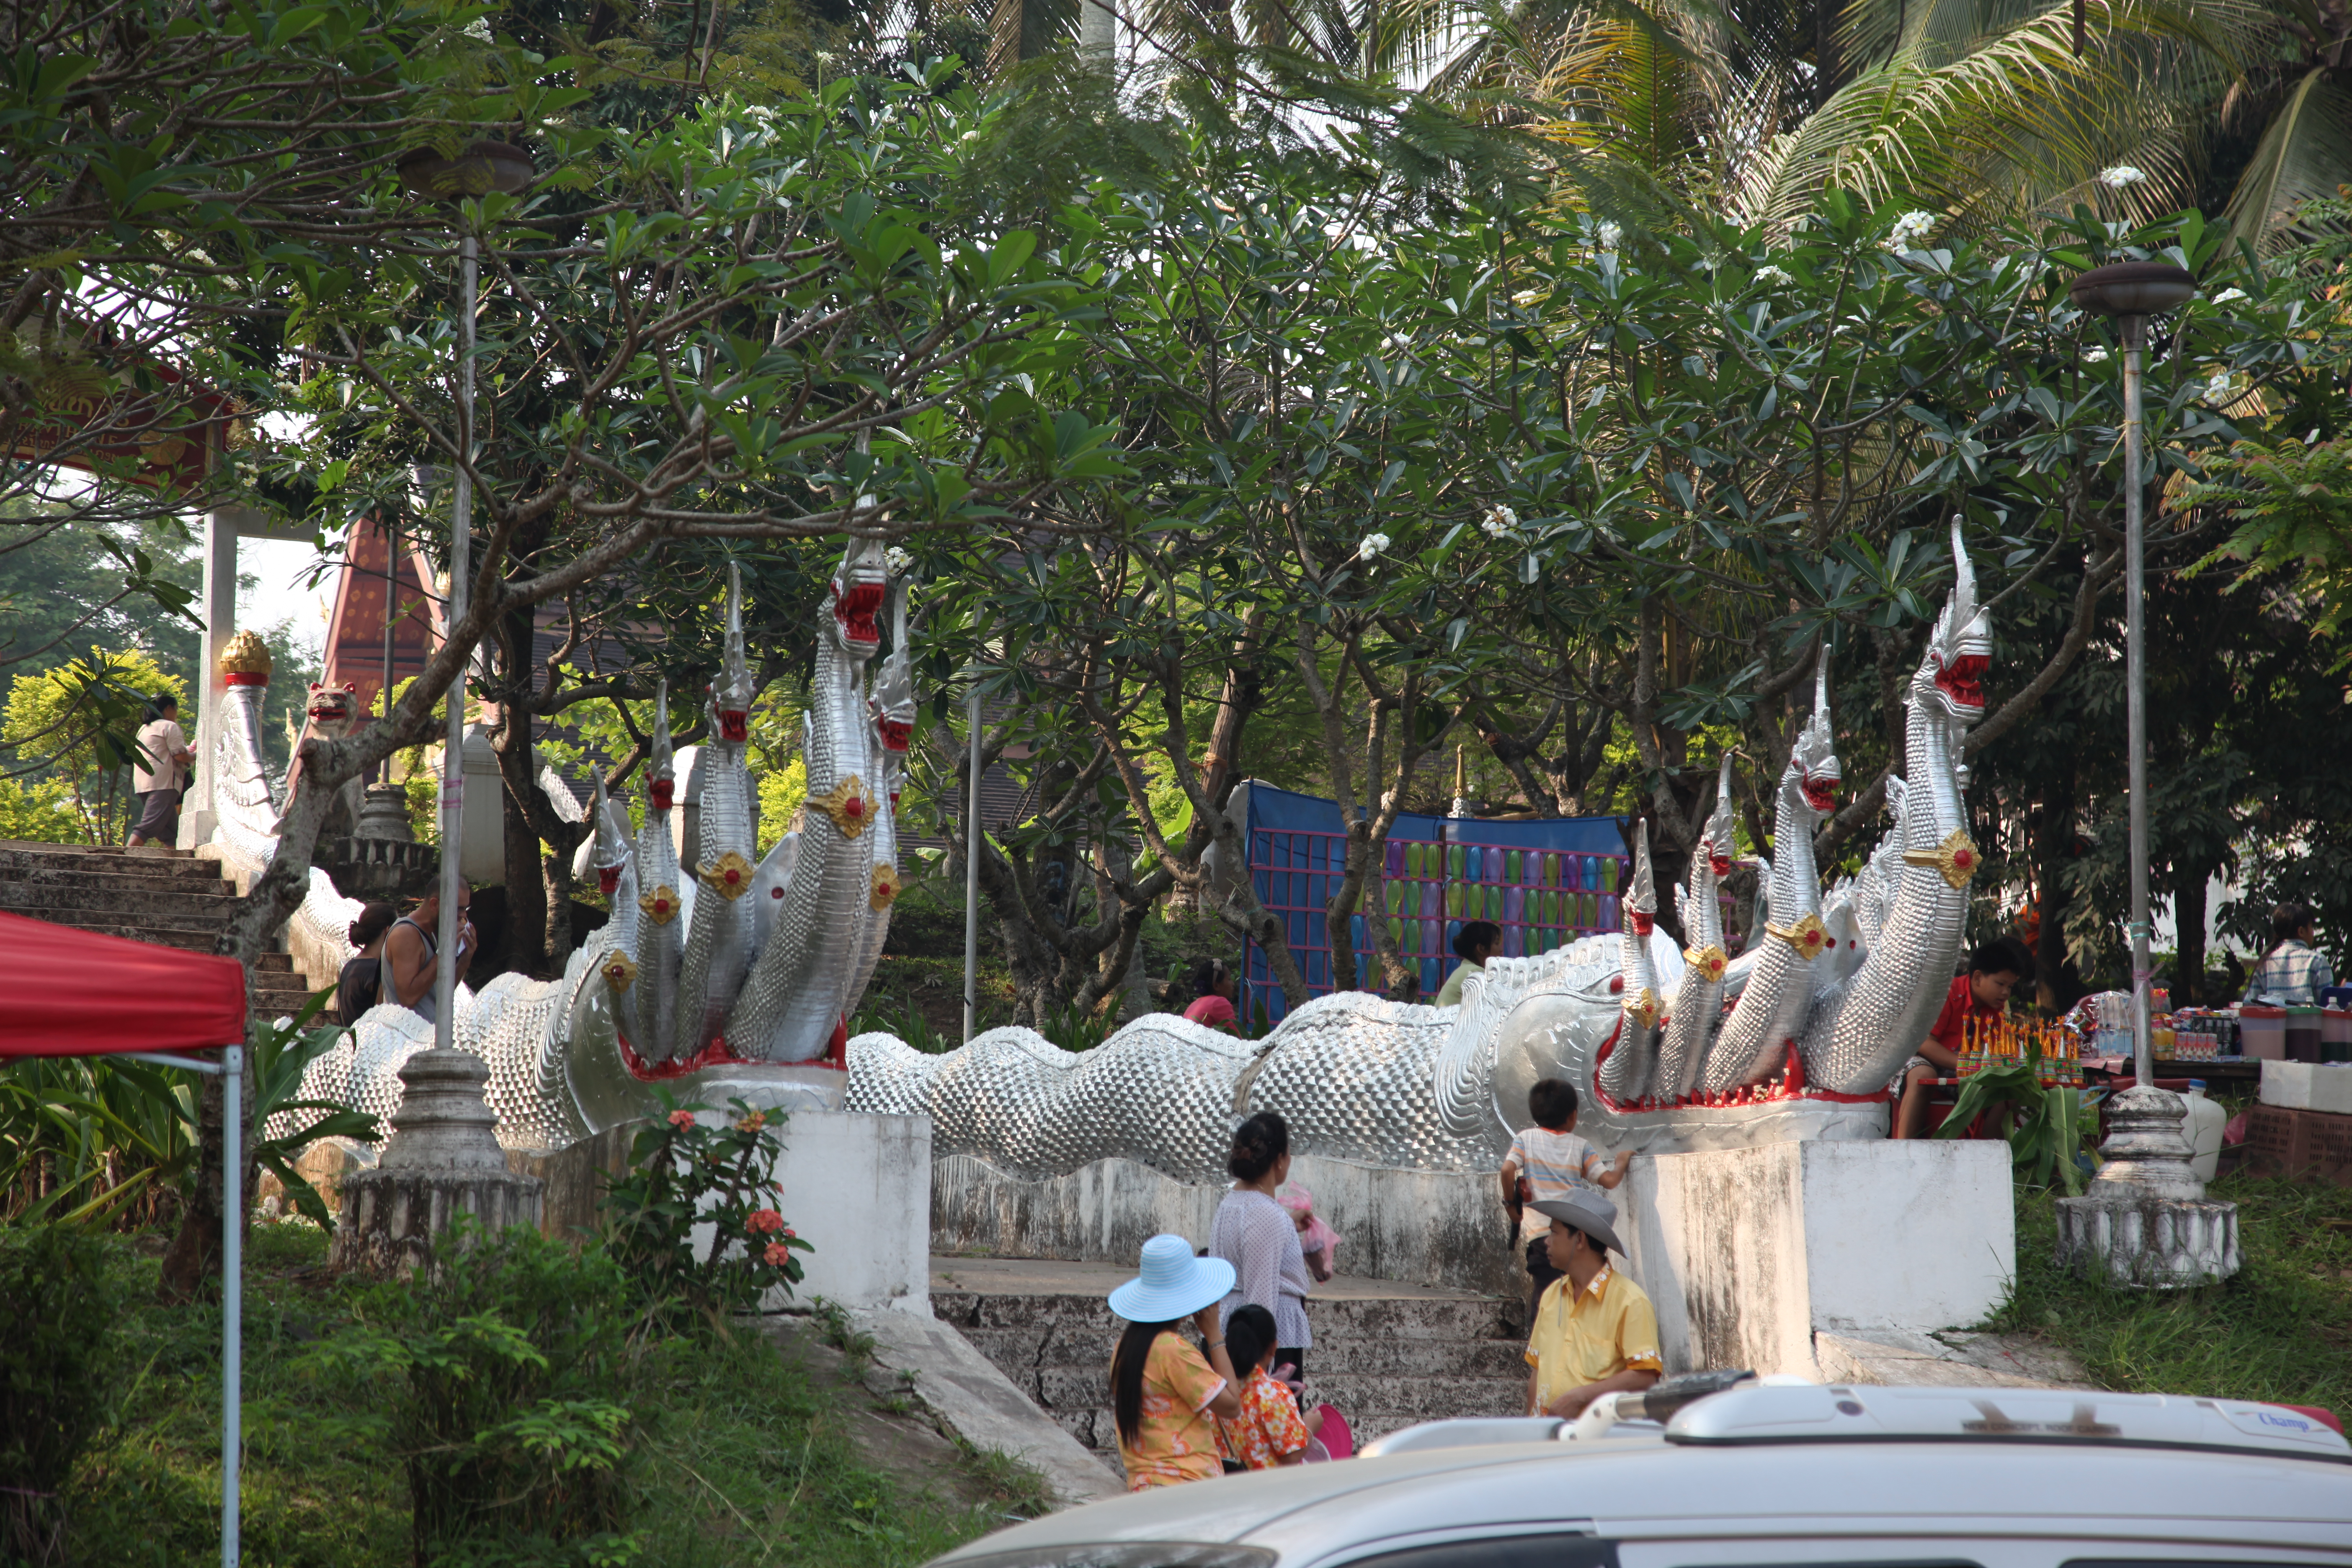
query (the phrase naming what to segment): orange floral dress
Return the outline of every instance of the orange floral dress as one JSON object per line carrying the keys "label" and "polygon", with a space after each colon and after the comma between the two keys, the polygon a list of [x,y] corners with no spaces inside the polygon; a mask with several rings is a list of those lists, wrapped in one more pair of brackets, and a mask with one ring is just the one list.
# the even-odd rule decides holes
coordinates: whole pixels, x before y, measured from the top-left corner
{"label": "orange floral dress", "polygon": [[1153,1342],[1145,1361],[1141,1417],[1134,1443],[1120,1436],[1119,1450],[1130,1490],[1216,1478],[1223,1473],[1215,1422],[1207,1408],[1226,1385],[1191,1342],[1173,1331],[1161,1333]]}
{"label": "orange floral dress", "polygon": [[1255,1369],[1239,1394],[1242,1409],[1237,1417],[1215,1419],[1225,1455],[1251,1470],[1276,1468],[1283,1459],[1307,1449],[1312,1438],[1289,1389],[1261,1368]]}

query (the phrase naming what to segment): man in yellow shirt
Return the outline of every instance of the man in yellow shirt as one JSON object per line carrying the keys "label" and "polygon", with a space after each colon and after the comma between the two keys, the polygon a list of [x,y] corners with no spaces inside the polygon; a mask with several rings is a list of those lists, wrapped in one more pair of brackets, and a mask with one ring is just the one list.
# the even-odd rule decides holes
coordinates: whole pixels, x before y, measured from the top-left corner
{"label": "man in yellow shirt", "polygon": [[1530,1369],[1527,1414],[1574,1418],[1605,1393],[1643,1391],[1657,1381],[1663,1369],[1654,1306],[1638,1286],[1612,1268],[1607,1254],[1624,1251],[1614,1232],[1615,1205],[1599,1194],[1572,1190],[1561,1197],[1528,1205],[1552,1221],[1548,1238],[1549,1261],[1561,1274],[1538,1299],[1526,1356]]}

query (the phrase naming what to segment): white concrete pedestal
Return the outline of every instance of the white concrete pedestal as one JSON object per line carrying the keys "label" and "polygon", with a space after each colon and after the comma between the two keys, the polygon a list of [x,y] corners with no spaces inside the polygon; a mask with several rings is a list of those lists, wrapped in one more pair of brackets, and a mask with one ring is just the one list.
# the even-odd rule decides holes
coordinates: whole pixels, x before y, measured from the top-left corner
{"label": "white concrete pedestal", "polygon": [[1740,1368],[1820,1377],[1815,1332],[1923,1331],[1973,1324],[2000,1303],[2015,1274],[2015,1237],[2010,1150],[1997,1141],[1798,1142],[1638,1159],[1615,1194],[1633,1276],[1655,1303],[1667,1371]]}
{"label": "white concrete pedestal", "polygon": [[[930,1123],[929,1118],[806,1110],[787,1104],[791,1118],[782,1130],[784,1148],[772,1171],[782,1190],[774,1203],[788,1226],[814,1249],[801,1256],[805,1277],[790,1298],[779,1289],[763,1304],[770,1309],[810,1305],[819,1298],[843,1306],[890,1308],[929,1316]],[[692,1242],[698,1257],[707,1251],[713,1227],[697,1226]],[[732,1111],[701,1112],[705,1124],[725,1125]]]}

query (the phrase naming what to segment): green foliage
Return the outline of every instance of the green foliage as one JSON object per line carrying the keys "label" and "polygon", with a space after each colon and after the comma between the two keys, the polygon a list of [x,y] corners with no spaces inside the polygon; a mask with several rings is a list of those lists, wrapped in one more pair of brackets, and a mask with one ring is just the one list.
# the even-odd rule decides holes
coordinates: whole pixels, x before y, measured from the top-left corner
{"label": "green foliage", "polygon": [[1093,1010],[1084,1010],[1070,1003],[1054,1007],[1037,1025],[1038,1032],[1065,1051],[1085,1052],[1101,1044],[1117,1027],[1116,1008],[1108,1005]]}
{"label": "green foliage", "polygon": [[[857,1391],[820,1381],[760,1335],[656,1340],[596,1387],[559,1395],[627,1408],[630,1451],[618,1468],[642,1568],[745,1568],[790,1563],[812,1568],[911,1568],[1003,1522],[1000,1516],[928,1493],[929,1476],[904,1488],[858,1452]],[[338,1351],[362,1349],[389,1330],[367,1312],[375,1288],[323,1280],[325,1237],[309,1226],[256,1227],[247,1253],[245,1381],[247,1444],[242,1481],[247,1561],[320,1568],[415,1568],[406,1467],[387,1456],[389,1411],[405,1374],[377,1370],[354,1377]],[[220,1323],[217,1308],[156,1305],[156,1265],[122,1238],[103,1238],[127,1372],[109,1408],[117,1417],[86,1452],[65,1490],[73,1562],[82,1568],[173,1568],[218,1556]],[[478,1548],[514,1562],[583,1556],[570,1544],[496,1530]],[[557,1269],[549,1289],[571,1291],[579,1276]]]}
{"label": "green foliage", "polygon": [[310,997],[299,1015],[281,1025],[255,1022],[251,1030],[249,1082],[251,1125],[257,1130],[251,1152],[255,1163],[277,1176],[298,1210],[322,1228],[331,1228],[332,1219],[319,1192],[295,1167],[305,1150],[323,1138],[339,1138],[364,1143],[379,1143],[384,1135],[376,1117],[335,1101],[299,1099],[304,1069],[348,1033],[339,1026],[305,1028],[333,995],[331,987]]}
{"label": "green foliage", "polygon": [[932,1026],[927,1016],[911,1000],[904,1002],[896,1011],[871,1005],[856,1016],[847,1026],[851,1038],[865,1033],[881,1032],[892,1035],[911,1048],[925,1054],[940,1055],[955,1048],[962,1042],[947,1038]]}
{"label": "green foliage", "polygon": [[634,1390],[628,1332],[635,1318],[628,1279],[601,1250],[577,1253],[526,1226],[486,1236],[469,1215],[460,1215],[427,1278],[380,1287],[357,1304],[358,1331],[320,1348],[312,1360],[321,1376],[356,1375],[375,1391],[382,1413],[352,1418],[347,1436],[380,1443],[408,1477],[416,1564],[557,1564],[602,1568],[635,1560],[627,1529],[644,1427],[629,1405]]}
{"label": "green foliage", "polygon": [[804,760],[795,755],[783,768],[761,773],[757,783],[759,832],[757,850],[763,857],[787,832],[807,795],[807,778]]}
{"label": "green foliage", "polygon": [[194,1166],[195,1079],[185,1071],[121,1059],[28,1058],[0,1068],[0,1201],[16,1215],[55,1216],[68,1223],[103,1225],[131,1216],[152,1222],[171,1213]]}
{"label": "green foliage", "polygon": [[[786,1226],[778,1207],[782,1191],[772,1173],[783,1144],[778,1131],[786,1116],[731,1100],[732,1120],[721,1128],[707,1127],[694,1114],[703,1107],[683,1107],[659,1090],[664,1115],[633,1140],[629,1173],[612,1179],[600,1204],[606,1247],[641,1294],[647,1320],[672,1329],[725,1334],[731,1315],[757,1309],[771,1289],[790,1290],[803,1276],[797,1254],[812,1247]],[[698,1258],[693,1234],[698,1224],[711,1226],[709,1238]]]}
{"label": "green foliage", "polygon": [[2068,1195],[2080,1194],[2085,1177],[2079,1157],[2097,1142],[2098,1121],[2095,1100],[2087,1105],[2081,1090],[2065,1087],[2045,1087],[2040,1082],[2041,1058],[2035,1054],[2000,1068],[1981,1069],[1965,1079],[1954,1105],[1937,1131],[1938,1138],[1957,1138],[1964,1134],[1980,1113],[2006,1111],[2011,1123],[2007,1135],[2016,1175],[2022,1184],[2043,1189],[2057,1183]]}
{"label": "green foliage", "polygon": [[0,839],[50,843],[76,842],[80,839],[80,824],[74,811],[69,789],[62,781],[52,778],[29,780],[0,779]]}
{"label": "green foliage", "polygon": [[2352,1410],[2352,1349],[2343,1327],[2352,1317],[2352,1190],[2227,1177],[2209,1188],[2209,1196],[2238,1204],[2242,1268],[2231,1279],[2188,1290],[2130,1290],[2065,1272],[2054,1263],[2056,1193],[2018,1188],[2017,1280],[2011,1298],[1985,1327],[2048,1338],[2074,1352],[2100,1384],[2126,1391],[2269,1401]]}
{"label": "green foliage", "polygon": [[0,1230],[0,1560],[38,1563],[60,1560],[66,1517],[60,1498],[73,1467],[111,1417],[122,1356],[115,1318],[121,1303],[100,1239],[76,1227],[51,1223]]}
{"label": "green foliage", "polygon": [[[2210,479],[2183,498],[2188,503],[2216,505],[2237,528],[2196,567],[2208,571],[2226,562],[2242,564],[2232,592],[2242,592],[2281,575],[2312,601],[2317,612],[2314,628],[2330,639],[2339,635],[2346,612],[2352,611],[2352,440],[2319,440],[2315,426],[2305,439],[2284,432],[2275,442],[2242,441],[2209,465]],[[2336,668],[2352,661],[2352,650],[2338,654]]]}
{"label": "green foliage", "polygon": [[0,742],[15,752],[19,768],[37,763],[52,772],[65,785],[81,837],[91,844],[117,843],[128,828],[132,805],[128,771],[140,757],[137,731],[147,720],[147,701],[167,690],[187,706],[185,682],[166,673],[147,652],[134,648],[113,650],[92,647],[88,655],[41,671],[17,674],[13,679],[0,731]]}

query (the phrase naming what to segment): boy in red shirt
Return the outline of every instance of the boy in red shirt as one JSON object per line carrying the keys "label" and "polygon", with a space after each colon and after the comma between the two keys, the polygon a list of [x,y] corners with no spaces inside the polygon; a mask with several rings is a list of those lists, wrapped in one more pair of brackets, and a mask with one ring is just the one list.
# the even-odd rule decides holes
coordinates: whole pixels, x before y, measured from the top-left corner
{"label": "boy in red shirt", "polygon": [[2036,968],[2032,955],[2015,937],[2004,936],[1978,947],[1970,956],[1969,973],[1953,980],[1935,1024],[1900,1075],[1901,1095],[1892,1136],[1898,1139],[1921,1137],[1929,1086],[1937,1077],[1949,1075],[1957,1067],[1967,1017],[1996,1017],[2004,1013],[2014,988],[2032,980]]}

